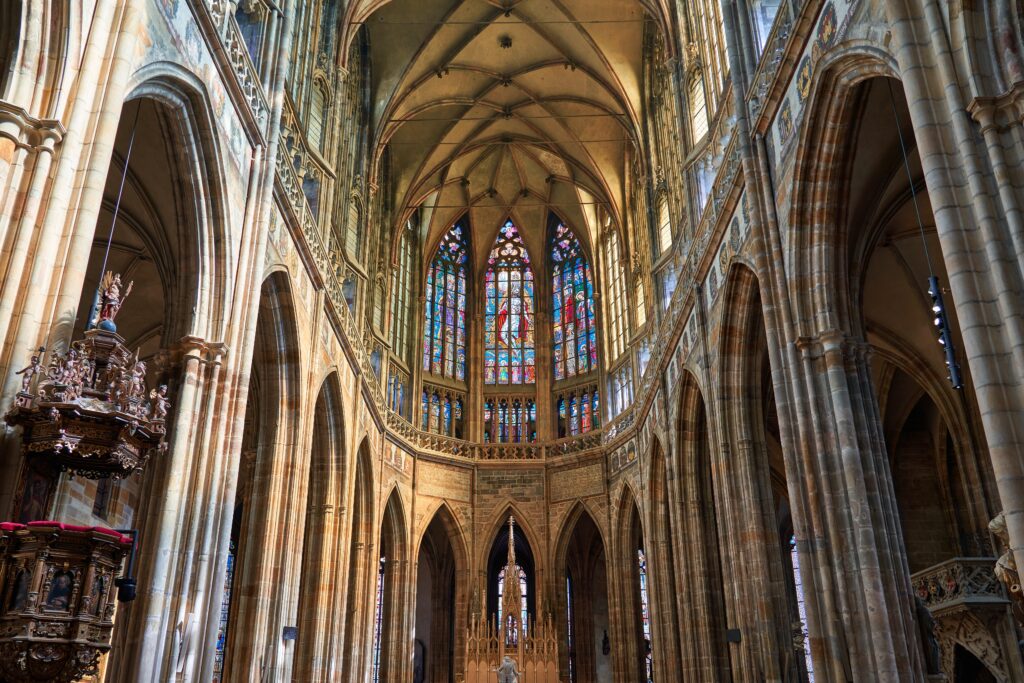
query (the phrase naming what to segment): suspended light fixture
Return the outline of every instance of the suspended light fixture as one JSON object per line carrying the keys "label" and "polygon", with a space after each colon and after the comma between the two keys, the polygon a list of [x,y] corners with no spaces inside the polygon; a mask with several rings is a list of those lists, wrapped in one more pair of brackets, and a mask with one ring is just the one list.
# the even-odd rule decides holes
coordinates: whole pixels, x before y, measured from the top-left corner
{"label": "suspended light fixture", "polygon": [[954,389],[961,389],[963,385],[947,310],[942,296],[941,287],[932,264],[913,180],[910,169],[907,151],[895,102],[891,80],[886,79],[904,167],[909,185],[916,218],[929,273],[928,282],[928,292],[932,302],[931,311],[934,325],[938,333],[938,342],[943,349],[944,359],[948,374],[947,378]]}

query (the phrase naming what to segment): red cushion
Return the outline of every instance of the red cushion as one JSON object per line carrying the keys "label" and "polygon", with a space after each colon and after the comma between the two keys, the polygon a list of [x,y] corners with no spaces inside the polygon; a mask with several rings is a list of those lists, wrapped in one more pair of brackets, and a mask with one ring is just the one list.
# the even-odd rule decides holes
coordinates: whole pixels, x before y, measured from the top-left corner
{"label": "red cushion", "polygon": [[114,537],[122,544],[129,544],[133,541],[130,536],[122,534],[115,530],[103,527],[95,527],[66,524],[54,521],[32,521],[26,526],[33,527],[56,527],[62,530],[81,532],[95,532]]}
{"label": "red cushion", "polygon": [[10,522],[2,522],[0,525],[0,531],[12,531],[17,529],[24,528],[24,525],[22,524]]}

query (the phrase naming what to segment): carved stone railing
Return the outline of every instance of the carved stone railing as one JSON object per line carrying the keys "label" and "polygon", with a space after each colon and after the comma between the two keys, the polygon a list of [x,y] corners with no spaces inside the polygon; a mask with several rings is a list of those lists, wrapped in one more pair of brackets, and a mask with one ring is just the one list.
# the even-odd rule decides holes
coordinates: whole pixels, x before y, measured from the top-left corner
{"label": "carved stone railing", "polygon": [[974,606],[1004,605],[1008,603],[1002,583],[995,577],[994,570],[996,558],[953,558],[912,575],[911,579],[914,592],[936,616],[954,608]]}
{"label": "carved stone railing", "polygon": [[791,2],[784,2],[780,6],[772,28],[746,96],[750,109],[750,116],[755,120],[759,117],[763,109],[768,94],[778,74],[792,31],[794,19],[794,11],[790,6]]}
{"label": "carved stone railing", "polygon": [[243,95],[251,111],[261,127],[266,126],[269,116],[269,104],[258,71],[253,63],[240,29],[235,18],[230,11],[230,3],[226,0],[205,0],[225,49],[225,53],[231,66]]}

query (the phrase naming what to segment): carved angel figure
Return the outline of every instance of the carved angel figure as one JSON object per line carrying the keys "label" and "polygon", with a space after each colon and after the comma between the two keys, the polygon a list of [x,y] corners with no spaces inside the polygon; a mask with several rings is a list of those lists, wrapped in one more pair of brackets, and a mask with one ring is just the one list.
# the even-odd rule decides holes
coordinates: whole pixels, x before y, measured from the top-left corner
{"label": "carved angel figure", "polygon": [[153,421],[165,421],[168,412],[169,402],[167,396],[168,388],[166,384],[161,384],[158,389],[154,389],[150,391],[151,409],[150,419]]}
{"label": "carved angel figure", "polygon": [[498,683],[518,683],[520,673],[517,668],[515,663],[509,655],[505,655],[501,665],[495,670],[498,675]]}
{"label": "carved angel figure", "polygon": [[30,364],[24,368],[15,373],[22,376],[21,387],[21,392],[26,394],[30,393],[31,384],[36,376],[43,372],[41,361],[42,355],[45,349],[42,346],[38,351],[31,356]]}
{"label": "carved angel figure", "polygon": [[124,302],[132,291],[133,281],[129,283],[123,294],[121,292],[122,282],[119,274],[114,274],[108,270],[103,276],[100,285],[100,302],[95,323],[98,326],[107,320],[112,325],[116,316]]}

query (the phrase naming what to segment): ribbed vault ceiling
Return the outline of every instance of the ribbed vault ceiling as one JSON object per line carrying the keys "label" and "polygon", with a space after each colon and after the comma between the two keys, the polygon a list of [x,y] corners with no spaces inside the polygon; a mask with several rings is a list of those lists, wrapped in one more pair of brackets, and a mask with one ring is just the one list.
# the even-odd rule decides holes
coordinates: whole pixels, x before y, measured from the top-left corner
{"label": "ribbed vault ceiling", "polygon": [[594,235],[601,205],[617,223],[624,201],[626,169],[637,152],[641,94],[642,45],[646,15],[636,0],[395,0],[385,5],[355,11],[368,31],[372,68],[372,115],[378,160],[386,147],[389,153],[395,206],[401,210],[423,207],[429,245],[468,209],[478,258],[488,251],[501,220],[511,214],[523,227],[530,250],[541,248],[544,237],[541,233],[549,209]]}

